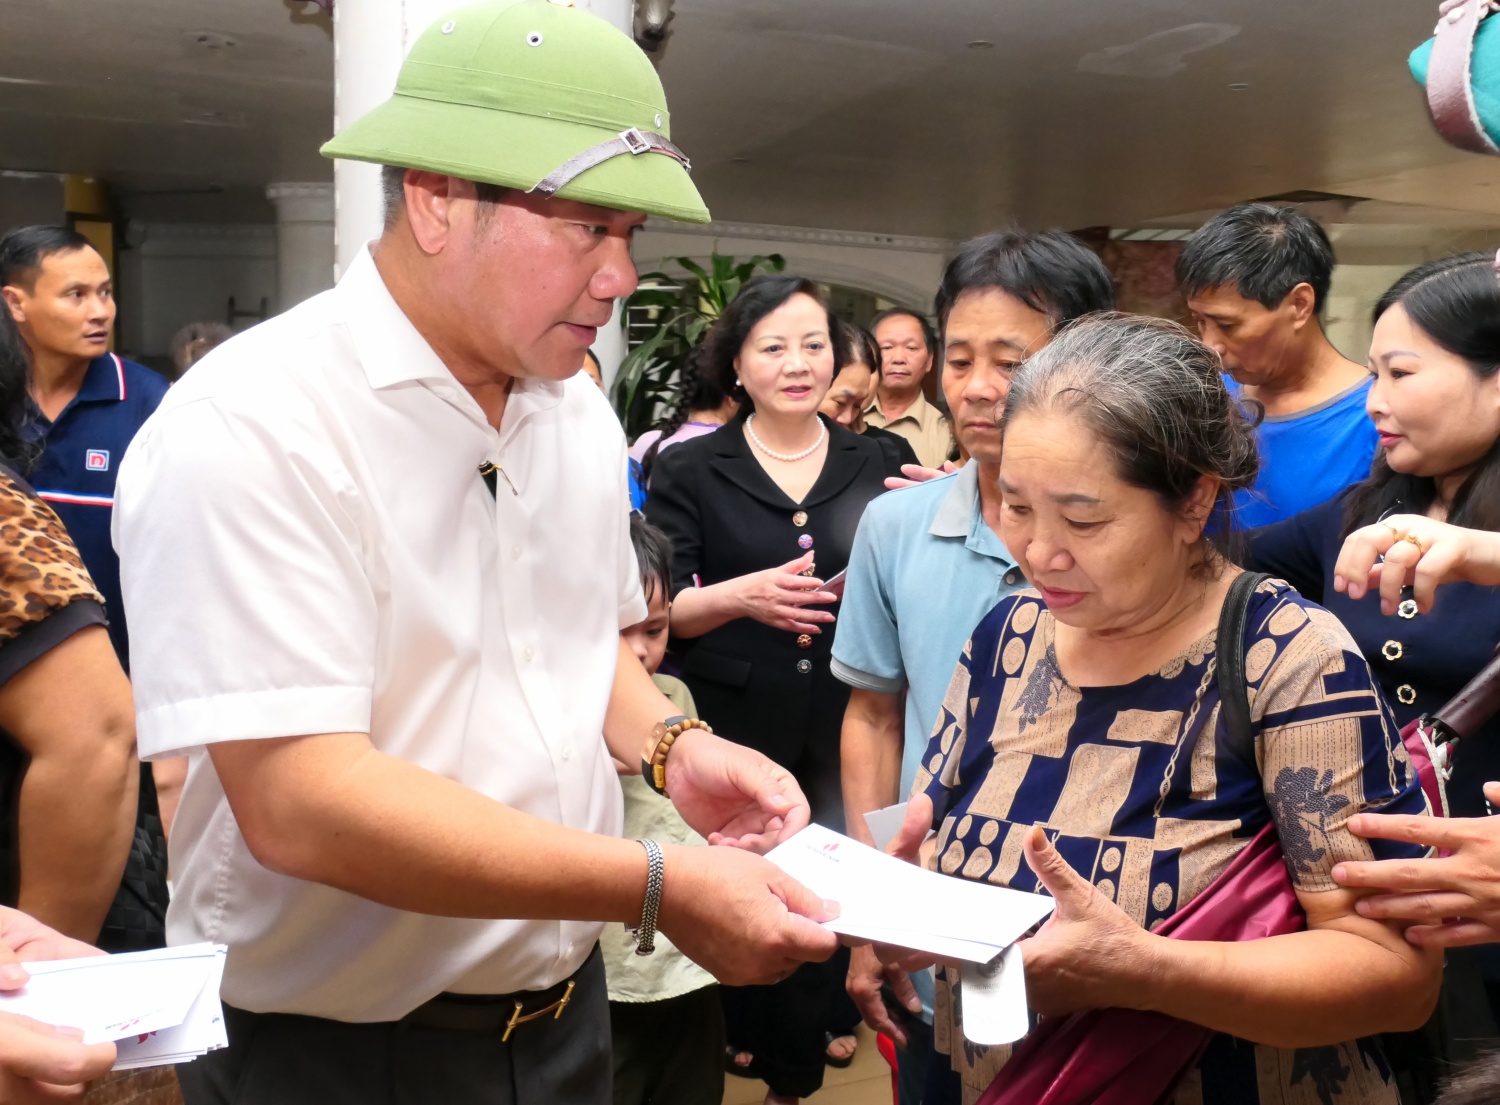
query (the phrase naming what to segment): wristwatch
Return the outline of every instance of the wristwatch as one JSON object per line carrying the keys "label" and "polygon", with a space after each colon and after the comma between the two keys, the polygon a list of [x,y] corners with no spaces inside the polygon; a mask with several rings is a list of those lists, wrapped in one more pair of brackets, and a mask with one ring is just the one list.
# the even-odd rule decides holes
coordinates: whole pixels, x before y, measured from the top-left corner
{"label": "wristwatch", "polygon": [[642,776],[651,789],[662,796],[666,796],[666,761],[672,745],[683,732],[689,729],[701,729],[711,734],[713,730],[708,724],[698,719],[678,715],[656,723],[652,730],[642,761]]}

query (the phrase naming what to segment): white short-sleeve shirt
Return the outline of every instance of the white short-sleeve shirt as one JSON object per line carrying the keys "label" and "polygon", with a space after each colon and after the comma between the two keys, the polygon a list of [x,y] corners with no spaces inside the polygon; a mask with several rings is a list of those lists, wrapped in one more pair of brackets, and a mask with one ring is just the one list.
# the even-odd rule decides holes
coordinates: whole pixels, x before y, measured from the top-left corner
{"label": "white short-sleeve shirt", "polygon": [[[625,440],[606,401],[588,378],[516,384],[497,432],[397,306],[365,251],[335,288],[224,344],[175,386],[135,439],[120,469],[113,523],[132,635],[132,671],[142,757],[193,754],[171,842],[175,889],[167,927],[173,945],[209,939],[231,945],[222,997],[237,1007],[363,1021],[396,1019],[439,992],[500,993],[551,986],[583,963],[601,928],[594,923],[440,918],[395,910],[336,889],[275,874],[251,857],[204,747],[214,742],[339,732],[368,732],[376,748],[558,825],[618,836],[622,817],[620,788],[601,735],[618,653],[618,629],[647,616],[629,538]],[[502,467],[493,499],[478,471],[485,460]]]}

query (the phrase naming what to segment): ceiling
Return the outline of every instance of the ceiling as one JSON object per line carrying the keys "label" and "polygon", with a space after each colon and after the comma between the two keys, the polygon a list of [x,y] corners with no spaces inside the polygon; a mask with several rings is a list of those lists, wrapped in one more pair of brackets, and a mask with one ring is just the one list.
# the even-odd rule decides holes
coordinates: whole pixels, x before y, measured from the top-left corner
{"label": "ceiling", "polygon": [[[1457,153],[1435,138],[1404,58],[1432,30],[1436,0],[676,0],[676,19],[659,67],[673,107],[674,138],[694,159],[696,176],[717,219],[956,238],[1012,220],[1034,225],[1141,227],[1191,225],[1207,211],[1247,198],[1311,189],[1379,203],[1343,207],[1344,222],[1500,227],[1500,162]],[[135,212],[188,221],[275,181],[329,179],[329,167],[315,152],[331,127],[333,50],[329,25],[300,0],[0,0],[0,168],[84,172],[117,183]]]}

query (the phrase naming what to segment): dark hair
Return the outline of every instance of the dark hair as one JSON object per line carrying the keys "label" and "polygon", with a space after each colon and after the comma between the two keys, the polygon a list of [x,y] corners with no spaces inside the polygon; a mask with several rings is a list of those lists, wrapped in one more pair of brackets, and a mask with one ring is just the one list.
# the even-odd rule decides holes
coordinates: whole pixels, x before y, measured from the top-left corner
{"label": "dark hair", "polygon": [[[871,335],[874,335],[881,323],[889,319],[899,317],[907,317],[916,321],[920,328],[923,340],[929,354],[934,360],[934,368],[939,350],[939,345],[936,334],[927,318],[919,312],[908,308],[895,307],[880,312],[872,320],[868,329]],[[878,352],[878,342],[876,347]]]}
{"label": "dark hair", "polygon": [[641,457],[642,482],[647,483],[662,444],[682,428],[693,411],[714,410],[721,408],[728,396],[716,374],[704,371],[701,363],[703,346],[700,345],[688,358],[680,373],[675,401],[665,420],[657,428],[659,435]]}
{"label": "dark hair", "polygon": [[81,234],[66,227],[55,225],[35,225],[14,229],[0,239],[0,286],[21,286],[29,293],[34,290],[36,278],[46,258],[59,253],[70,253],[80,249],[93,249],[92,243]]}
{"label": "dark hair", "polygon": [[1177,279],[1185,296],[1191,297],[1216,288],[1233,288],[1242,296],[1273,310],[1301,283],[1310,284],[1315,296],[1315,311],[1321,311],[1328,294],[1336,259],[1329,237],[1315,220],[1297,210],[1265,203],[1246,203],[1227,209],[1209,221],[1188,240],[1177,262]]}
{"label": "dark hair", "polygon": [[856,324],[843,320],[839,320],[840,336],[845,346],[844,366],[856,362],[866,364],[878,378],[882,374],[881,357],[878,344],[870,331]]}
{"label": "dark hair", "polygon": [[[1218,356],[1181,326],[1168,320],[1121,314],[1092,315],[1069,325],[1048,345],[1028,359],[1014,377],[1001,421],[1002,433],[1023,413],[1057,405],[1079,414],[1114,457],[1121,480],[1154,493],[1167,509],[1181,512],[1202,476],[1213,476],[1221,484],[1210,518],[1217,516],[1225,523],[1205,525],[1216,543],[1228,540],[1228,504],[1232,493],[1252,486],[1260,469],[1254,425],[1227,393]],[[1206,556],[1196,568],[1211,573],[1217,566],[1216,557]]]}
{"label": "dark hair", "polygon": [[738,380],[734,364],[754,327],[796,295],[807,295],[820,305],[827,315],[831,349],[834,357],[835,374],[843,366],[846,356],[845,343],[839,339],[838,320],[829,308],[826,300],[816,284],[800,276],[777,273],[764,273],[753,277],[743,285],[708,332],[698,355],[699,372],[715,380],[724,394],[738,400],[742,412],[753,412],[754,404]]}
{"label": "dark hair", "polygon": [[[1478,378],[1493,378],[1500,369],[1500,286],[1492,254],[1468,253],[1424,264],[1405,275],[1380,299],[1373,314],[1376,321],[1396,305],[1402,306],[1414,324],[1442,348],[1465,360]],[[1402,512],[1424,514],[1438,496],[1437,484],[1433,478],[1398,473],[1391,469],[1383,451],[1377,454],[1370,477],[1353,488],[1345,503],[1344,535],[1379,518],[1399,504]],[[1448,522],[1463,527],[1500,532],[1500,442],[1499,438],[1452,499]]]}
{"label": "dark hair", "polygon": [[995,289],[1008,294],[1050,319],[1055,328],[1091,313],[1112,311],[1116,304],[1113,278],[1099,256],[1072,235],[1057,229],[1036,233],[1011,228],[968,240],[947,266],[935,298],[934,311],[944,329],[954,303],[968,290]]}
{"label": "dark hair", "polygon": [[638,511],[631,511],[629,525],[629,535],[638,564],[641,583],[648,604],[660,588],[668,603],[675,597],[671,573],[672,551],[670,540],[664,532],[646,520],[645,516]]}
{"label": "dark hair", "polygon": [[[404,209],[404,178],[407,168],[393,165],[381,165],[381,182],[383,227],[388,229],[395,224]],[[482,207],[490,207],[499,202],[511,189],[504,186],[480,182],[473,182],[476,190],[476,198]]]}
{"label": "dark hair", "polygon": [[28,474],[40,451],[38,444],[28,433],[31,417],[29,393],[30,365],[29,354],[8,309],[0,302],[0,461],[9,465],[22,475]]}

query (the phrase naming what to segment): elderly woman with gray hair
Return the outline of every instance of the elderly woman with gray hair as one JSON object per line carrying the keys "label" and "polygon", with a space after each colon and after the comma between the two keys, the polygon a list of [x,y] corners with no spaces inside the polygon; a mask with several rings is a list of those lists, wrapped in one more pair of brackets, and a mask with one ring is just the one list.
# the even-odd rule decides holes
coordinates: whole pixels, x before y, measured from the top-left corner
{"label": "elderly woman with gray hair", "polygon": [[[961,1003],[940,976],[936,1036],[964,1077],[967,1100],[1374,1105],[1398,1100],[1374,1034],[1421,1025],[1438,995],[1441,956],[1405,942],[1401,925],[1364,918],[1329,873],[1339,860],[1416,854],[1409,845],[1363,840],[1348,832],[1347,819],[1365,810],[1423,813],[1428,807],[1391,716],[1353,639],[1335,619],[1278,580],[1230,590],[1241,573],[1207,536],[1225,528],[1225,501],[1257,475],[1253,429],[1226,393],[1215,354],[1174,324],[1119,315],[1080,321],[1028,362],[1014,379],[1004,419],[1002,536],[1035,589],[1006,598],[979,624],[960,659],[894,852],[952,875],[1056,897],[1054,916],[1023,944],[1029,1002],[1045,1018],[1033,1038],[1071,1016],[1101,1016],[1097,1031],[1188,1032],[1180,1064],[1148,1089],[1117,1077],[1100,1096],[1069,1095],[1077,1058],[1052,1081],[1032,1079],[1030,1039],[1012,1048],[981,1048],[962,1039]],[[1252,843],[1268,848],[1270,872],[1284,890],[1286,924],[1243,924],[1233,882]],[[1233,724],[1222,712],[1218,666],[1242,661],[1249,721]],[[1201,896],[1231,920],[1206,936],[1182,923]],[[1228,600],[1248,604],[1241,641],[1228,631],[1219,657],[1220,616]],[[887,962],[915,969],[919,956],[883,948]]]}

